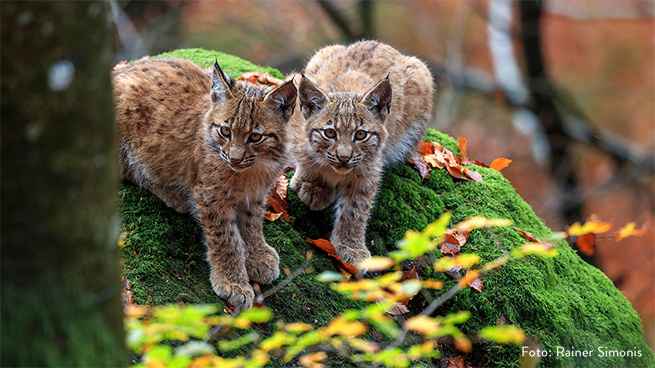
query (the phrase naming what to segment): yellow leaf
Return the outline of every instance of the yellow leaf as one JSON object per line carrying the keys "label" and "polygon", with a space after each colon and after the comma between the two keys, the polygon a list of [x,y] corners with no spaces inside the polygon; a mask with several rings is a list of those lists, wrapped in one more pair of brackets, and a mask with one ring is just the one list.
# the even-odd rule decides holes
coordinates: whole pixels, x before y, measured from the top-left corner
{"label": "yellow leaf", "polygon": [[443,282],[435,280],[424,280],[423,283],[423,287],[432,289],[439,290],[443,288],[444,286]]}
{"label": "yellow leaf", "polygon": [[343,337],[347,337],[358,336],[366,332],[367,328],[366,325],[358,321],[348,322],[342,317],[334,318],[326,328],[325,333],[329,336],[335,335],[339,335]]}
{"label": "yellow leaf", "polygon": [[456,229],[463,231],[469,231],[476,228],[488,227],[497,226],[509,226],[512,224],[512,220],[506,219],[489,219],[480,216],[476,216],[457,224]]}
{"label": "yellow leaf", "polygon": [[609,231],[612,227],[612,223],[602,222],[597,220],[596,216],[592,214],[586,222],[582,225],[578,222],[571,225],[567,232],[569,236],[579,236],[590,233],[598,234],[603,233]]}
{"label": "yellow leaf", "polygon": [[636,229],[636,224],[633,222],[627,224],[622,228],[618,231],[615,232],[615,241],[617,242],[622,240],[627,237],[634,236],[643,236],[645,233],[645,225],[640,229]]}
{"label": "yellow leaf", "polygon": [[376,271],[380,271],[385,270],[393,266],[395,263],[391,258],[378,256],[374,256],[370,258],[363,261],[359,263],[357,267],[361,270]]}
{"label": "yellow leaf", "polygon": [[312,325],[300,322],[296,322],[294,323],[286,324],[284,328],[288,331],[294,333],[306,332],[312,330],[313,326]]}
{"label": "yellow leaf", "polygon": [[409,330],[411,330],[428,337],[435,336],[438,334],[440,328],[440,324],[433,318],[423,315],[418,315],[408,319],[405,323],[405,327]]}

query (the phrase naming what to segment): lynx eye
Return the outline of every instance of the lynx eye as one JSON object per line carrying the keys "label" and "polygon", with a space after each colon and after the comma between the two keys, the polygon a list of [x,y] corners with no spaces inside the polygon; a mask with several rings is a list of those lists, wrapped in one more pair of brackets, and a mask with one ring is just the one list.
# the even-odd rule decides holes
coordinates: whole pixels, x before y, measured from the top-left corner
{"label": "lynx eye", "polygon": [[231,129],[229,127],[225,126],[221,126],[219,130],[220,134],[227,138],[228,137],[229,137],[231,133]]}
{"label": "lynx eye", "polygon": [[335,130],[331,128],[330,128],[323,130],[324,135],[328,138],[335,138],[337,134]]}
{"label": "lynx eye", "polygon": [[366,138],[368,134],[367,133],[366,131],[362,130],[358,130],[355,134],[355,139],[358,140],[362,140]]}
{"label": "lynx eye", "polygon": [[262,140],[263,136],[262,134],[258,133],[251,133],[249,136],[249,140],[254,143],[256,143]]}

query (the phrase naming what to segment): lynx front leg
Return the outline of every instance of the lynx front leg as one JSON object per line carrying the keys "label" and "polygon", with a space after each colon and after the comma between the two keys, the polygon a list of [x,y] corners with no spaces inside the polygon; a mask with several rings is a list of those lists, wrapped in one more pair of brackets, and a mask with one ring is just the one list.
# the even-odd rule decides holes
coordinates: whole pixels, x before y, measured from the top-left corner
{"label": "lynx front leg", "polygon": [[246,253],[245,264],[249,279],[259,283],[267,284],[278,278],[279,274],[279,257],[276,251],[265,242],[262,231],[262,225],[264,213],[264,209],[261,203],[255,203],[239,209],[238,220],[238,225],[240,233],[245,245]]}
{"label": "lynx front leg", "polygon": [[233,207],[233,203],[226,203],[225,198],[221,198],[222,205],[211,205],[219,200],[202,195],[195,195],[196,209],[199,219],[204,229],[207,246],[207,257],[210,267],[210,281],[215,292],[233,306],[239,308],[251,308],[254,297],[254,292],[248,281],[248,275],[246,269],[246,250],[237,225],[237,217]]}
{"label": "lynx front leg", "polygon": [[333,202],[335,194],[334,188],[325,183],[320,180],[314,178],[299,167],[291,180],[290,185],[291,189],[295,191],[300,199],[314,211],[322,210],[323,209]]}
{"label": "lynx front leg", "polygon": [[379,181],[380,175],[372,175],[368,178],[363,178],[359,181],[351,181],[340,184],[339,189],[339,194],[335,208],[335,225],[330,240],[335,247],[336,253],[346,262],[356,266],[362,261],[371,257],[370,253],[365,244],[365,231],[367,222],[377,189],[377,185]]}

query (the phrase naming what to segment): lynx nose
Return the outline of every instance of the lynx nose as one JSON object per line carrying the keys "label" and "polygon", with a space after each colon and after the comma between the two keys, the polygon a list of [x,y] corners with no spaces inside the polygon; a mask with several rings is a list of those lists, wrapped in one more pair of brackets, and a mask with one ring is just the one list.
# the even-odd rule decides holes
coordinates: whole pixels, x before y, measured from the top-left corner
{"label": "lynx nose", "polygon": [[348,162],[349,158],[349,156],[338,156],[338,160],[342,163],[344,163],[344,164]]}
{"label": "lynx nose", "polygon": [[239,164],[242,160],[242,158],[237,158],[229,157],[230,162],[234,165]]}

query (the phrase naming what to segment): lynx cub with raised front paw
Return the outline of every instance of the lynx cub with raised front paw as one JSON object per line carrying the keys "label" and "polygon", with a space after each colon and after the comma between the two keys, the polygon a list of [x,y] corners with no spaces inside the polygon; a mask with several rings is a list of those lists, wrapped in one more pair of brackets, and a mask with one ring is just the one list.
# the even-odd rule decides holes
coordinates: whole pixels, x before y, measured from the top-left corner
{"label": "lynx cub with raised front paw", "polygon": [[114,72],[114,93],[120,144],[120,160],[122,177],[150,190],[176,211],[193,214],[203,227],[206,242],[211,284],[216,293],[235,307],[247,308],[252,305],[254,293],[249,280],[268,284],[279,276],[279,259],[275,250],[266,244],[262,232],[264,201],[274,181],[282,171],[285,161],[286,126],[296,104],[296,87],[288,82],[273,90],[230,78],[215,63],[212,77],[207,76],[202,68],[182,59],[152,59],[132,63]]}
{"label": "lynx cub with raised front paw", "polygon": [[300,110],[292,120],[292,148],[297,169],[290,186],[313,211],[323,209],[336,198],[334,227],[330,239],[340,257],[345,261],[355,265],[371,256],[365,244],[365,228],[384,166],[401,161],[417,146],[426,128],[431,115],[433,103],[433,78],[424,63],[417,58],[403,55],[388,45],[373,41],[361,41],[348,46],[335,45],[320,49],[308,62],[298,88]]}

